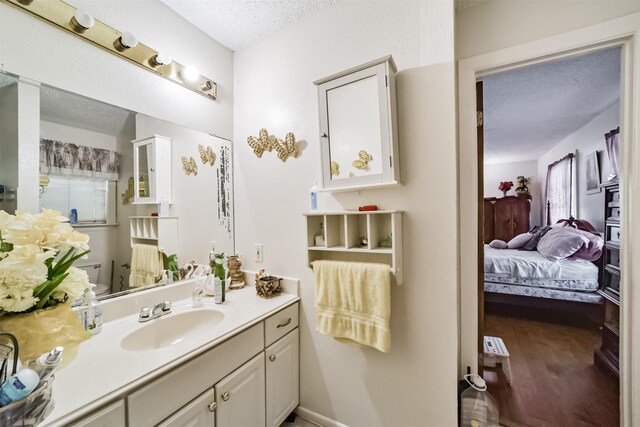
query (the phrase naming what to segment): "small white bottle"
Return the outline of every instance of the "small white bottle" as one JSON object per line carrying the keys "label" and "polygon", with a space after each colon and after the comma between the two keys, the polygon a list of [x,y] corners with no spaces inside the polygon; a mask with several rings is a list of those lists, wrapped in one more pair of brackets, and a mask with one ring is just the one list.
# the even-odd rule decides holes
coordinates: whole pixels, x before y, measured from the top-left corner
{"label": "small white bottle", "polygon": [[62,361],[62,354],[64,350],[63,346],[58,346],[51,351],[43,354],[30,365],[30,368],[34,370],[38,374],[40,378],[40,383],[42,383],[48,379],[59,366]]}
{"label": "small white bottle", "polygon": [[318,209],[317,196],[318,187],[317,186],[317,182],[314,182],[314,184],[311,188],[310,191],[311,211],[315,211]]}
{"label": "small white bottle", "polygon": [[100,304],[97,300],[94,292],[89,289],[86,289],[84,297],[85,304],[84,317],[84,325],[85,329],[95,335],[101,332],[102,324],[102,310]]}

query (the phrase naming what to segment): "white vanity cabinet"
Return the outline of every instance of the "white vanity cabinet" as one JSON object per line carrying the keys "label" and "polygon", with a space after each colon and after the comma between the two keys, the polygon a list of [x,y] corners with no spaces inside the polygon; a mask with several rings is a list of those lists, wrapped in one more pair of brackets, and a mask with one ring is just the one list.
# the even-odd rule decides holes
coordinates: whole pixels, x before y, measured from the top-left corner
{"label": "white vanity cabinet", "polygon": [[[200,355],[195,357],[126,396],[126,415],[129,427],[185,427],[189,426],[218,427],[278,427],[299,403],[299,346],[298,315],[299,305],[297,301]],[[78,424],[82,426],[124,426],[125,412],[124,401],[119,401],[122,423],[92,424]],[[100,413],[89,415],[85,420],[103,419],[96,418]]]}
{"label": "white vanity cabinet", "polygon": [[253,427],[265,425],[265,370],[264,351],[250,361],[249,361],[215,385],[215,395],[217,404],[216,417],[217,425],[223,427]]}
{"label": "white vanity cabinet", "polygon": [[119,400],[87,416],[79,421],[73,423],[68,427],[126,427],[126,422],[125,405],[124,400]]}
{"label": "white vanity cabinet", "polygon": [[158,427],[215,427],[215,416],[216,406],[214,390],[210,389],[195,399],[165,421],[160,423]]}
{"label": "white vanity cabinet", "polygon": [[267,427],[279,427],[291,412],[298,406],[299,400],[299,331],[297,327],[265,350],[266,364],[266,405]]}
{"label": "white vanity cabinet", "polygon": [[155,135],[151,137],[132,141],[134,150],[134,204],[154,204],[163,200],[171,203],[171,139],[163,136]]}

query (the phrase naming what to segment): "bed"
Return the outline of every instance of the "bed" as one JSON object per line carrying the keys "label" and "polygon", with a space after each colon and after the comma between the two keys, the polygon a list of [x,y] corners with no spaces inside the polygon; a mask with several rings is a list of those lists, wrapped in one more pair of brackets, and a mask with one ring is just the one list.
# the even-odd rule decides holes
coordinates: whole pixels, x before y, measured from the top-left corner
{"label": "bed", "polygon": [[[536,250],[497,249],[485,244],[484,249],[484,287],[485,301],[514,305],[559,309],[571,311],[591,312],[586,314],[590,317],[598,316],[602,306],[603,298],[599,292],[601,287],[599,280],[601,273],[599,257],[590,259],[580,259],[572,256],[561,259],[551,259]],[[587,221],[571,219],[561,220],[552,228],[570,227],[584,233],[597,240],[601,241],[599,234]]]}

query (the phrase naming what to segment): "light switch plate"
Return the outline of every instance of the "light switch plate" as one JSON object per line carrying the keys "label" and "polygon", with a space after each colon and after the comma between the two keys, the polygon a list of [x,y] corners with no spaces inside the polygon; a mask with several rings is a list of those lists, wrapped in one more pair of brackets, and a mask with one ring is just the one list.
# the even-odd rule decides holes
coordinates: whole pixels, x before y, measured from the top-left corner
{"label": "light switch plate", "polygon": [[262,263],[263,261],[263,244],[255,244],[255,262]]}

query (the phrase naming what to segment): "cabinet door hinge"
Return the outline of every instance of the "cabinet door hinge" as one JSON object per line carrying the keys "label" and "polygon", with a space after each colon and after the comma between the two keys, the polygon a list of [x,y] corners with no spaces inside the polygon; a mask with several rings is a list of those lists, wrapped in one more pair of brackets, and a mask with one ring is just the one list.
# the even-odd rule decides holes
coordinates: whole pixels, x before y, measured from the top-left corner
{"label": "cabinet door hinge", "polygon": [[477,111],[477,126],[479,127],[483,125],[483,112],[481,111]]}
{"label": "cabinet door hinge", "polygon": [[389,158],[390,164],[391,169],[393,166],[392,156],[390,156]]}
{"label": "cabinet door hinge", "polygon": [[385,75],[385,87],[388,87],[388,77],[389,76]]}

